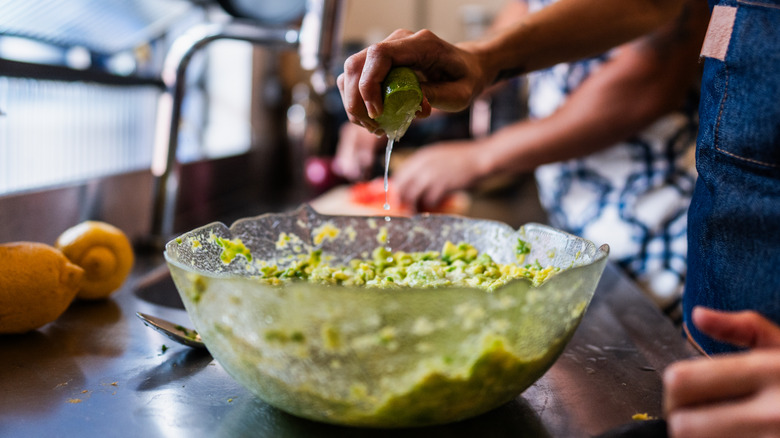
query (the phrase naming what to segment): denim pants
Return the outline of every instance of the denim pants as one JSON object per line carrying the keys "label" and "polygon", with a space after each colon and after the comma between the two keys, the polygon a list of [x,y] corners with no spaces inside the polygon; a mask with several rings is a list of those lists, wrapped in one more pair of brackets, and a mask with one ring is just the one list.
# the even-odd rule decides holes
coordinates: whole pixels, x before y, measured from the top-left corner
{"label": "denim pants", "polygon": [[697,167],[699,174],[689,211],[688,228],[688,275],[683,299],[684,321],[692,340],[708,353],[734,352],[735,347],[718,342],[699,332],[690,321],[692,307],[699,305],[729,311],[753,309],[780,325],[780,0],[724,0],[718,5],[736,8],[730,37],[724,59],[705,58],[697,149]]}

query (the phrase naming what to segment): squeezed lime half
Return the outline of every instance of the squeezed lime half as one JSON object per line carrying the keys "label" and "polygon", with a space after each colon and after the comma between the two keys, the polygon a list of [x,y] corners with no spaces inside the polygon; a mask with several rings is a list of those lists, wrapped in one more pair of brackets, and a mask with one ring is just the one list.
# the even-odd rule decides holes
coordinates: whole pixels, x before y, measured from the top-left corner
{"label": "squeezed lime half", "polygon": [[423,95],[419,82],[413,70],[407,67],[394,67],[389,72],[382,84],[384,109],[382,114],[375,119],[391,140],[399,140],[405,133],[421,107]]}

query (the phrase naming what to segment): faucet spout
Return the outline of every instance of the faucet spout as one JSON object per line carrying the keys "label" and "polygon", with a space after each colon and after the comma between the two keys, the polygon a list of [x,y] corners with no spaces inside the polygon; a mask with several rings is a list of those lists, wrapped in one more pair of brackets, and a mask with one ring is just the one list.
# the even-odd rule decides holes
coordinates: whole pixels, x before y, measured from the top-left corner
{"label": "faucet spout", "polygon": [[333,85],[332,64],[340,49],[343,14],[343,0],[307,0],[306,13],[303,18],[299,38],[299,51],[301,66],[306,70],[313,71],[312,78],[312,85],[315,91],[321,94],[325,92],[328,86]]}
{"label": "faucet spout", "polygon": [[167,91],[161,95],[158,105],[156,138],[151,168],[154,184],[150,245],[154,247],[163,247],[166,239],[172,235],[175,204],[178,185],[177,160],[178,139],[182,104],[185,92],[187,69],[192,58],[196,53],[214,41],[222,39],[244,41],[269,47],[297,47],[300,32],[294,29],[271,29],[237,21],[232,21],[227,23],[198,25],[188,30],[173,43],[166,57],[161,75]]}
{"label": "faucet spout", "polygon": [[204,24],[193,27],[174,42],[166,56],[161,76],[166,86],[166,91],[160,98],[157,117],[157,130],[151,169],[155,181],[149,246],[161,248],[173,232],[175,204],[178,191],[178,173],[177,152],[182,103],[185,94],[186,72],[193,55],[213,41],[223,39],[244,41],[267,47],[298,48],[302,67],[307,70],[313,70],[312,83],[315,91],[322,93],[334,82],[330,64],[338,50],[341,39],[343,0],[307,0],[307,8],[299,29],[266,28],[250,22],[233,21],[217,24]]}

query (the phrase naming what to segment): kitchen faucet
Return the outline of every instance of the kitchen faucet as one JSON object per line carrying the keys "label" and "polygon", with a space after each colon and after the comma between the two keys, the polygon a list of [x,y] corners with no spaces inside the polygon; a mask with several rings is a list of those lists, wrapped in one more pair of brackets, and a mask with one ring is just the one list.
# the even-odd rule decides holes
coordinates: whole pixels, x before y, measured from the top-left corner
{"label": "kitchen faucet", "polygon": [[196,25],[174,41],[164,61],[162,76],[166,89],[158,104],[157,129],[151,170],[155,181],[149,244],[159,249],[172,234],[179,179],[177,161],[177,152],[182,103],[185,92],[187,68],[193,55],[213,41],[222,39],[245,41],[259,46],[297,48],[302,68],[312,71],[311,77],[312,89],[322,94],[333,81],[330,65],[339,50],[343,0],[307,0],[306,9],[300,27],[287,29],[271,28],[250,22],[237,20],[217,24],[211,23]]}

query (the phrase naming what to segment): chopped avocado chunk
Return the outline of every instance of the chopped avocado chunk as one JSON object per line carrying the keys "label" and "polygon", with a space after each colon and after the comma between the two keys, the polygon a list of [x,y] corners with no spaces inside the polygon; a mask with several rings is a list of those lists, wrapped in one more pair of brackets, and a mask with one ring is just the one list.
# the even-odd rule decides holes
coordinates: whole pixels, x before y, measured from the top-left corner
{"label": "chopped avocado chunk", "polygon": [[505,265],[497,263],[486,253],[481,253],[473,245],[463,242],[458,243],[446,242],[441,251],[427,251],[411,253],[400,251],[391,252],[387,247],[381,246],[374,249],[369,260],[351,259],[347,265],[330,265],[324,261],[321,250],[315,250],[306,255],[302,255],[281,269],[276,265],[267,265],[260,268],[258,279],[271,285],[275,285],[294,280],[325,284],[387,288],[409,287],[430,288],[451,286],[476,287],[491,291],[516,278],[528,278],[536,285],[556,272],[559,268],[550,267],[544,268],[537,262],[523,266],[511,264]]}
{"label": "chopped avocado chunk", "polygon": [[531,250],[531,248],[529,244],[523,240],[522,239],[518,239],[518,243],[516,249],[516,254],[518,255],[522,255],[529,254]]}
{"label": "chopped avocado chunk", "polygon": [[243,256],[247,261],[252,262],[252,256],[250,251],[239,238],[229,239],[222,238],[215,235],[214,234],[213,239],[216,244],[222,248],[222,252],[219,258],[226,264],[231,263],[237,255]]}

